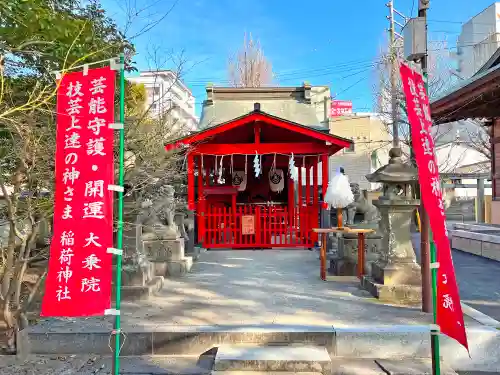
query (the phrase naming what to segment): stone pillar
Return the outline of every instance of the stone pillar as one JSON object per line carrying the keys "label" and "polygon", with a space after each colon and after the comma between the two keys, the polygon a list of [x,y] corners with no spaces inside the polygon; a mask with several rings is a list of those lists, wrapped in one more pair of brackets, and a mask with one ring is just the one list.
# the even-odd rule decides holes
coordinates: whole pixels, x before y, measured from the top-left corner
{"label": "stone pillar", "polygon": [[187,216],[184,221],[187,235],[186,246],[186,255],[193,257],[193,261],[197,261],[199,257],[199,247],[195,247],[195,238],[196,232],[194,216],[194,211],[188,211]]}
{"label": "stone pillar", "polygon": [[483,178],[479,178],[478,180],[477,178],[477,198],[476,202],[477,206],[476,211],[477,215],[476,220],[479,223],[484,223],[485,221],[485,204],[484,200],[485,190],[485,181]]}
{"label": "stone pillar", "polygon": [[372,265],[371,275],[363,278],[362,285],[376,297],[387,302],[403,304],[421,304],[421,288],[422,282],[420,266],[417,262],[411,240],[411,223],[414,210],[420,205],[420,201],[411,197],[411,186],[415,184],[418,175],[416,169],[410,165],[401,163],[401,149],[393,149],[389,152],[391,158],[388,165],[382,167],[367,177],[368,181],[382,183],[384,191],[382,196],[372,203],[378,208],[380,215],[379,227],[382,238],[381,258]]}

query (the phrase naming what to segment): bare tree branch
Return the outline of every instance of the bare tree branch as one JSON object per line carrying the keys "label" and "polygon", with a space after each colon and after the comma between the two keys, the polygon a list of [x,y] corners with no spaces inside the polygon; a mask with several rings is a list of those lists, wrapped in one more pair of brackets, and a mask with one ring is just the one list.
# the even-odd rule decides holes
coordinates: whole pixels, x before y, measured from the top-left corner
{"label": "bare tree branch", "polygon": [[[457,123],[436,125],[432,129],[432,135],[437,148],[438,158],[440,163],[439,168],[443,171],[453,171],[463,162],[463,158],[456,156],[460,153],[461,147],[478,152],[488,159],[491,157],[489,150],[489,136],[484,127],[485,123],[481,118]],[[451,87],[455,84],[455,78],[450,72],[452,64],[447,52],[446,41],[430,42],[428,69],[428,85],[429,97],[432,99]],[[376,72],[376,84],[374,90],[376,101],[375,106],[380,114],[387,132],[392,136],[391,96],[390,75],[390,57],[387,52],[381,51],[379,61],[381,61]],[[406,112],[406,105],[401,82],[399,79],[396,92],[399,109],[399,122],[398,129],[402,150],[407,159],[411,159],[411,134]],[[404,59],[401,41],[397,41],[395,49],[398,59]]]}
{"label": "bare tree branch", "polygon": [[261,87],[272,83],[273,76],[271,63],[267,59],[258,41],[254,41],[251,34],[248,36],[245,34],[243,46],[236,54],[229,59],[228,66],[229,81],[232,86],[237,87]]}

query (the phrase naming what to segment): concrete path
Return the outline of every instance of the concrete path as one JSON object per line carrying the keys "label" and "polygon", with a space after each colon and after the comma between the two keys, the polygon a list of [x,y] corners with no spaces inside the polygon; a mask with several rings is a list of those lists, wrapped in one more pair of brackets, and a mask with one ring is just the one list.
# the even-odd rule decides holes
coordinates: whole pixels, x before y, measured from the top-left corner
{"label": "concrete path", "polygon": [[[325,282],[319,279],[319,260],[316,252],[305,250],[238,250],[234,251],[211,251],[203,253],[189,275],[179,279],[167,279],[161,293],[147,301],[127,302],[122,305],[122,319],[125,331],[160,327],[222,325],[277,325],[348,327],[370,325],[383,325],[430,324],[432,317],[428,314],[424,314],[417,308],[400,307],[385,305],[358,288],[359,282],[354,278],[337,282],[333,281]],[[36,329],[60,330],[91,329],[95,326],[112,328],[112,317],[95,317],[84,319],[42,319]]]}
{"label": "concrete path", "polygon": [[[500,321],[500,283],[498,282],[500,275],[500,262],[494,261],[457,250],[453,250],[453,259],[462,301],[471,307],[495,319]],[[420,233],[413,234],[413,244],[419,263],[420,261]]]}
{"label": "concrete path", "polygon": [[[148,332],[161,332],[197,332],[204,329],[224,329],[225,325],[238,326],[232,330],[248,332],[264,328],[273,332],[286,328],[288,332],[309,332],[317,329],[331,332],[335,339],[335,356],[347,358],[393,358],[426,357],[430,351],[430,335],[420,327],[431,323],[432,315],[422,313],[419,308],[398,307],[382,304],[358,288],[359,282],[353,278],[346,281],[321,281],[319,277],[319,260],[316,252],[304,250],[270,250],[258,251],[247,250],[243,251],[216,251],[203,253],[190,274],[183,278],[166,280],[163,291],[157,296],[148,301],[122,304],[122,328],[125,334]],[[500,334],[498,330],[483,331],[484,326],[465,316],[474,361],[470,360],[467,352],[451,339],[442,338],[442,355],[450,365],[462,370],[481,369],[485,371],[500,371],[500,357],[498,353]],[[88,332],[104,332],[105,336],[97,335],[92,339],[93,346],[97,337],[103,337],[108,345],[108,333],[112,328],[113,317],[93,317],[80,319],[44,319],[30,329],[45,335],[51,332],[77,333]],[[137,345],[142,344],[138,337]]]}
{"label": "concrete path", "polygon": [[[358,288],[359,283],[356,278],[351,278],[346,282],[322,282],[319,277],[319,262],[316,252],[304,250],[239,250],[234,251],[210,251],[203,254],[199,262],[194,265],[192,273],[183,279],[167,281],[164,289],[160,296],[150,301],[149,305],[154,316],[164,318],[168,316],[171,323],[186,325],[223,324],[275,324],[334,325],[338,327],[368,324],[421,324],[429,321],[430,317],[414,309],[383,305],[367,293]],[[139,314],[139,305],[135,311]]]}

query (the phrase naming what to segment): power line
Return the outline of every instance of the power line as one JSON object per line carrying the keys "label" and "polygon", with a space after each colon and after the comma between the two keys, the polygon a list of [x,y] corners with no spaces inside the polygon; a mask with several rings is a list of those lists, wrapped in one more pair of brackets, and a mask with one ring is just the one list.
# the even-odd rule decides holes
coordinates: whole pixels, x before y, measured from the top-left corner
{"label": "power line", "polygon": [[[463,31],[459,31],[441,30],[436,30],[430,29],[429,31],[433,32],[434,33],[440,33],[455,34],[459,34]],[[495,34],[495,32],[489,31],[487,32],[471,32],[467,34],[480,35],[490,35]]]}
{"label": "power line", "polygon": [[[342,73],[354,72],[354,73],[343,76],[338,79],[344,79],[357,74],[365,72],[377,67],[380,64],[376,63],[371,64],[367,64],[363,66],[356,67],[329,72],[325,72],[323,73],[298,75],[294,77],[290,77],[283,79],[278,79],[277,82],[285,82],[301,80],[319,77],[331,75],[333,76],[338,75]],[[195,81],[187,81],[187,80],[183,82],[190,86],[195,87],[206,86],[207,82],[214,82],[214,80],[202,81],[196,81],[196,83],[191,83]],[[216,83],[220,84],[227,84],[231,83],[227,80],[221,80]]]}
{"label": "power line", "polygon": [[[463,25],[467,23],[473,19],[473,18],[466,21],[461,21],[443,20],[434,20],[428,19],[427,22],[442,23],[459,24]],[[479,25],[496,25],[496,23],[492,22],[474,22],[474,24]]]}
{"label": "power line", "polygon": [[[301,80],[318,77],[331,75],[334,76],[341,73],[354,72],[353,75],[364,72],[377,67],[380,64],[386,62],[386,58],[382,58],[378,59],[363,59],[340,63],[316,68],[306,69],[301,69],[275,74],[278,82],[287,82],[297,80]],[[496,44],[500,44],[500,41],[482,41],[484,42],[465,44],[448,47],[432,48],[428,50],[429,52],[446,51],[450,51],[459,48],[473,47],[479,45]],[[226,79],[214,79],[213,77],[208,79],[199,78],[195,80],[188,80],[182,81],[192,87],[204,87],[209,82],[216,82],[220,84],[229,84],[230,82]],[[340,77],[340,79],[345,79],[351,75]],[[430,43],[435,42],[439,42],[437,41],[431,41]],[[358,73],[357,70],[361,69]]]}
{"label": "power line", "polygon": [[[274,78],[281,81],[285,81],[294,80],[301,77],[315,77],[348,72],[358,69],[369,68],[384,61],[382,59],[369,59],[361,60],[332,65],[325,67],[299,70],[283,73],[274,74]],[[215,81],[221,83],[229,83],[228,79],[216,79],[212,78],[199,78],[195,80],[184,80],[183,83],[188,83],[194,86],[197,84],[205,85],[206,83]]]}

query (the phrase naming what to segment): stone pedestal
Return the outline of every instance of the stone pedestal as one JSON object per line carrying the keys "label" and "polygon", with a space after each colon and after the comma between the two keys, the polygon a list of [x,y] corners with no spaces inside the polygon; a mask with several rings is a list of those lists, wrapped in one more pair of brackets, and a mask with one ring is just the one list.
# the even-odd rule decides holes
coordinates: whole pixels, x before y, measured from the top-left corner
{"label": "stone pedestal", "polygon": [[180,277],[191,271],[192,263],[192,256],[185,256],[184,238],[177,238],[179,239],[163,240],[153,240],[143,241],[144,251],[149,260],[154,264],[154,274],[160,276]]}
{"label": "stone pedestal", "polygon": [[[137,264],[124,264],[122,268],[122,274],[121,299],[124,301],[132,301],[148,299],[152,295],[162,289],[164,278],[154,274],[154,266],[152,263],[145,260],[141,266]],[[113,282],[112,289],[112,297],[114,300],[116,291],[115,285]],[[116,265],[113,268],[113,275],[116,271]]]}
{"label": "stone pedestal", "polygon": [[383,197],[373,203],[378,207],[381,215],[380,228],[382,235],[382,252],[379,260],[373,264],[370,276],[363,278],[362,283],[364,288],[371,292],[371,294],[383,301],[402,304],[421,304],[421,272],[420,267],[417,263],[411,240],[411,234],[410,229],[413,212],[420,202],[410,198],[384,199]]}
{"label": "stone pedestal", "polygon": [[[358,250],[358,234],[342,233],[338,239],[338,248],[337,255],[331,260],[330,269],[333,275],[342,276],[357,276]],[[366,235],[365,244],[365,272],[371,275],[372,263],[377,261],[380,257],[382,245],[382,236],[376,233]],[[356,228],[360,228],[358,225]]]}
{"label": "stone pedestal", "polygon": [[194,218],[194,214],[191,210],[187,215],[187,218],[184,220],[186,229],[187,237],[188,237],[186,241],[186,254],[190,256],[193,256],[193,260],[196,261],[198,257],[195,253],[195,233]]}

